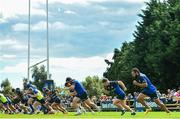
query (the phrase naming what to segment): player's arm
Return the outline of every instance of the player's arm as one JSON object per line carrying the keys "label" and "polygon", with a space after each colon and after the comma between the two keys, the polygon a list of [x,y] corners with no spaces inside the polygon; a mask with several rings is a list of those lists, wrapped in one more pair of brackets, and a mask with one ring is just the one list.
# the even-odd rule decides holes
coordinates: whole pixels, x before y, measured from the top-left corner
{"label": "player's arm", "polygon": [[29,94],[28,95],[33,98],[34,97],[36,97],[36,93],[35,95]]}
{"label": "player's arm", "polygon": [[111,92],[109,91],[104,89],[103,92],[107,95]]}
{"label": "player's arm", "polygon": [[74,92],[70,92],[71,97],[72,96],[76,96],[77,94],[75,91]]}
{"label": "player's arm", "polygon": [[110,91],[109,92],[105,86],[103,92],[105,92],[103,93],[107,95],[111,92]]}
{"label": "player's arm", "polygon": [[118,81],[118,84],[122,87],[125,92],[127,89],[125,85],[122,81]]}
{"label": "player's arm", "polygon": [[74,90],[72,91],[70,91],[70,96],[76,96],[77,94],[78,93]]}
{"label": "player's arm", "polygon": [[145,81],[141,83],[138,83],[135,79],[133,82],[134,85],[139,87],[144,88],[148,86],[146,82]]}

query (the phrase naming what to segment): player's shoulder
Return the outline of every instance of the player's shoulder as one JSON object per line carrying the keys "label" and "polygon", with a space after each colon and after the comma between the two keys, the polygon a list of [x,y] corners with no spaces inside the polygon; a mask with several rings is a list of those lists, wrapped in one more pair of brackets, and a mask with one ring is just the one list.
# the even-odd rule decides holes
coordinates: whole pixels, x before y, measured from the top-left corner
{"label": "player's shoulder", "polygon": [[140,73],[141,78],[142,77],[145,77],[147,75],[143,73]]}
{"label": "player's shoulder", "polygon": [[110,84],[115,85],[113,84],[118,84],[118,81],[110,81]]}
{"label": "player's shoulder", "polygon": [[146,78],[148,76],[144,75],[146,74],[140,73],[139,78],[142,79]]}
{"label": "player's shoulder", "polygon": [[73,79],[72,83],[79,83],[79,81],[75,79]]}

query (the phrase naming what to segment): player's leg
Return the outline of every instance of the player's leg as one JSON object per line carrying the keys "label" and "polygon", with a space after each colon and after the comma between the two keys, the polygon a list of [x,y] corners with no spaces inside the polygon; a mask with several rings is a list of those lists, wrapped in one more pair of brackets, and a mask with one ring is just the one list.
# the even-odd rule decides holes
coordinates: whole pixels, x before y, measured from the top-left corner
{"label": "player's leg", "polygon": [[16,112],[16,108],[11,104],[9,104],[9,108],[15,113]]}
{"label": "player's leg", "polygon": [[56,101],[54,101],[58,109],[60,110],[65,114],[67,114],[68,113],[66,109],[61,105],[61,101],[59,97],[54,100]]}
{"label": "player's leg", "polygon": [[35,110],[34,111],[33,103],[34,99],[32,98],[28,98],[28,99],[27,103],[31,110],[30,114],[33,114]]}
{"label": "player's leg", "polygon": [[131,109],[127,104],[126,106],[126,100],[119,100],[120,103],[125,109],[130,111],[131,113],[131,115],[135,115],[136,114],[135,111]]}
{"label": "player's leg", "polygon": [[72,103],[72,107],[76,109],[77,107],[78,109],[79,105],[80,99],[78,97],[74,97]]}
{"label": "player's leg", "polygon": [[144,106],[145,106],[146,109],[145,114],[145,115],[152,111],[151,107],[148,105],[146,103],[144,99],[146,99],[144,98],[148,96],[149,95],[142,93],[140,93],[137,98],[138,103],[139,102]]}
{"label": "player's leg", "polygon": [[51,112],[55,111],[54,110],[53,107],[48,103],[50,102],[48,102],[43,99],[40,101],[40,102],[43,107],[43,108],[47,109],[46,108]]}
{"label": "player's leg", "polygon": [[28,98],[27,97],[23,97],[20,102],[20,106],[24,111],[25,114],[27,114],[31,111],[30,110],[28,107]]}
{"label": "player's leg", "polygon": [[7,100],[8,106],[14,114],[15,112],[16,114],[16,109],[12,103],[12,102],[7,96]]}
{"label": "player's leg", "polygon": [[7,113],[11,114],[12,112],[10,108],[9,107],[8,103],[6,102],[7,103],[3,103],[4,108],[7,112]]}
{"label": "player's leg", "polygon": [[98,106],[94,103],[89,99],[89,98],[84,101],[88,106],[89,106],[94,109],[97,109],[99,112],[99,110]]}
{"label": "player's leg", "polygon": [[37,100],[40,104],[41,105],[41,109],[45,115],[46,114],[49,113],[50,114],[54,114],[54,111],[52,107],[50,107],[52,106],[48,104],[47,101],[46,102],[44,98],[40,99],[41,100],[37,99]]}
{"label": "player's leg", "polygon": [[160,106],[160,108],[164,110],[168,113],[170,112],[164,104],[164,103],[157,98],[152,100],[156,103],[156,104]]}
{"label": "player's leg", "polygon": [[37,107],[41,105],[40,102],[36,101],[33,103],[33,107],[36,114],[39,114],[40,113],[40,109]]}
{"label": "player's leg", "polygon": [[28,109],[24,104],[20,104],[20,108],[24,111],[25,114],[27,114],[29,110]]}
{"label": "player's leg", "polygon": [[93,114],[96,113],[90,108],[92,107],[88,106],[84,101],[82,104],[82,106],[86,108]]}
{"label": "player's leg", "polygon": [[54,110],[58,111],[56,104],[53,102],[51,105],[51,106]]}
{"label": "player's leg", "polygon": [[120,104],[120,100],[118,99],[113,99],[113,104],[119,108],[119,109],[124,110],[123,106]]}
{"label": "player's leg", "polygon": [[4,104],[0,104],[0,110],[3,112],[7,111],[6,110],[4,106],[2,105]]}
{"label": "player's leg", "polygon": [[146,104],[144,99],[146,99],[144,98],[148,96],[142,93],[140,93],[137,98],[137,101],[143,105],[144,106],[146,107],[144,108],[151,109],[151,107]]}
{"label": "player's leg", "polygon": [[57,111],[63,112],[64,111],[60,108],[58,106],[54,101],[51,105],[52,108]]}
{"label": "player's leg", "polygon": [[81,114],[81,110],[79,108],[80,104],[79,101],[80,103],[80,98],[76,97],[74,97],[72,102],[72,106],[75,110],[76,108],[77,114],[75,115],[80,115]]}
{"label": "player's leg", "polygon": [[57,107],[60,111],[61,109],[64,114],[65,114],[69,113],[68,112],[61,104],[57,103]]}
{"label": "player's leg", "polygon": [[122,117],[125,113],[125,110],[123,106],[121,104],[119,99],[113,99],[113,104],[119,108],[120,110],[121,108],[121,115]]}

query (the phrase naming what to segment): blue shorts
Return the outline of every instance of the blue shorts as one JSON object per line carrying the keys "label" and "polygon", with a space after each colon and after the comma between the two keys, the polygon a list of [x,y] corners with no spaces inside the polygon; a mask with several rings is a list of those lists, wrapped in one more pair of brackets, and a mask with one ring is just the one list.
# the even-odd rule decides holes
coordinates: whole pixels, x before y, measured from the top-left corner
{"label": "blue shorts", "polygon": [[88,97],[87,93],[82,93],[84,94],[77,95],[76,97],[80,98],[83,102],[87,100],[88,98]]}
{"label": "blue shorts", "polygon": [[158,99],[157,93],[155,92],[150,93],[144,90],[141,92],[141,93],[145,95],[150,97],[152,99]]}
{"label": "blue shorts", "polygon": [[125,93],[122,93],[117,95],[117,99],[124,100],[125,100],[126,96]]}
{"label": "blue shorts", "polygon": [[5,105],[11,105],[12,103],[12,101],[7,97],[6,96],[7,101],[4,103],[2,104]]}

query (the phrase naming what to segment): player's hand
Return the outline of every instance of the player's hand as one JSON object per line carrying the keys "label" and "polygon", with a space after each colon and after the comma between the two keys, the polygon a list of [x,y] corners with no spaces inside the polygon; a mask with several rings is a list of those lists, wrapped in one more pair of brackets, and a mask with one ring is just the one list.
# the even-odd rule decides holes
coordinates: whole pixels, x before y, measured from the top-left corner
{"label": "player's hand", "polygon": [[135,79],[133,82],[133,85],[137,85],[138,83]]}
{"label": "player's hand", "polygon": [[124,91],[127,91],[127,88],[124,88]]}

